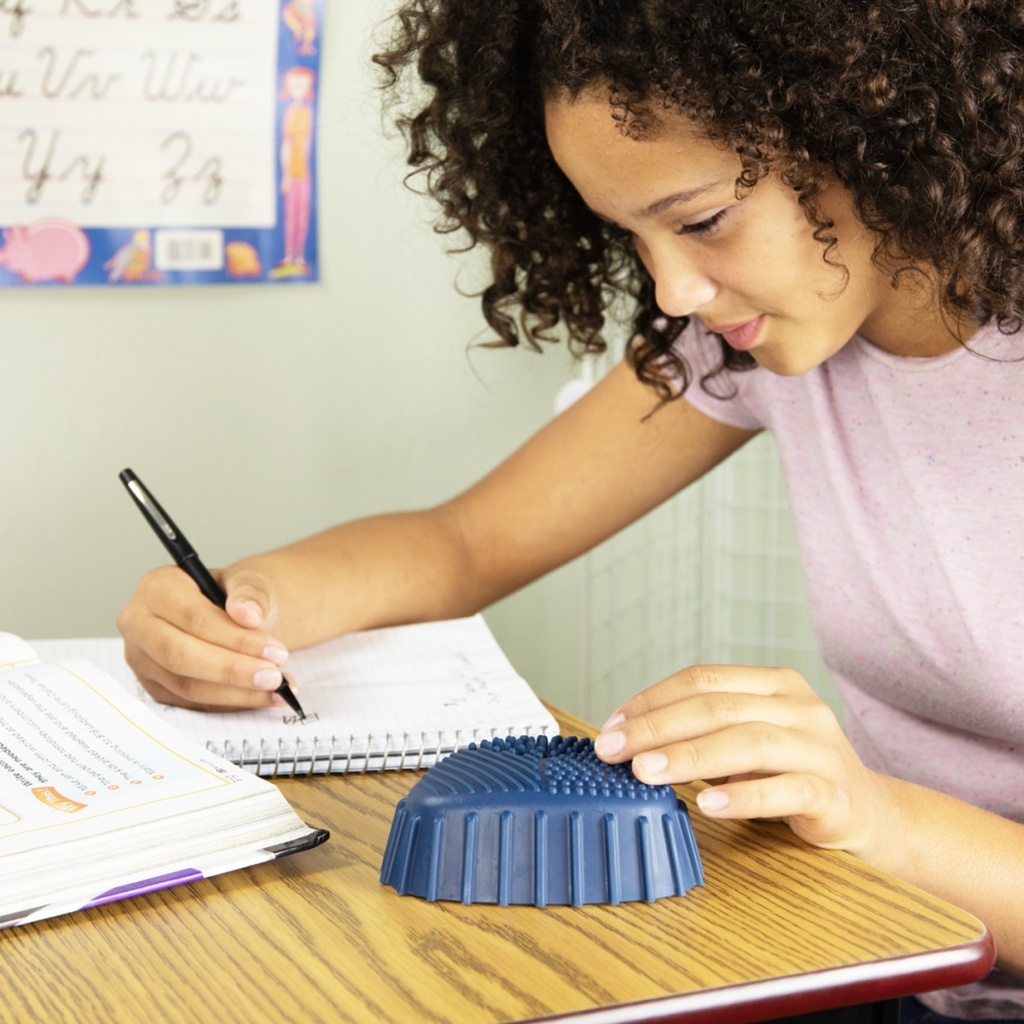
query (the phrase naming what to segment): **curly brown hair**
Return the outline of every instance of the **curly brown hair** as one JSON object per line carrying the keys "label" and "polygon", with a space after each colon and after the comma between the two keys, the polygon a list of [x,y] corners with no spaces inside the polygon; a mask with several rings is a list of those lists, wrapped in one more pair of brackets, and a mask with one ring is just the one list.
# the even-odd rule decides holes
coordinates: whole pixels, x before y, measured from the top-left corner
{"label": "curly brown hair", "polygon": [[[772,171],[796,191],[827,259],[835,239],[814,202],[832,174],[851,194],[859,219],[877,235],[875,259],[894,279],[915,263],[936,267],[947,312],[1011,332],[1020,329],[1024,302],[1024,9],[1019,0],[408,0],[397,14],[386,49],[374,56],[409,147],[408,161],[442,209],[438,230],[462,233],[490,250],[493,281],[482,293],[484,317],[505,345],[554,340],[561,324],[576,351],[602,351],[604,322],[615,299],[626,297],[636,338],[629,352],[639,377],[668,398],[688,377],[686,365],[671,347],[688,320],[664,316],[655,305],[653,283],[625,236],[590,212],[552,158],[545,138],[543,104],[547,96],[603,85],[623,131],[640,137],[662,108],[684,114],[739,155],[738,194]],[[741,369],[753,361],[722,343],[722,366]],[[419,81],[413,90],[403,90],[413,72]]]}

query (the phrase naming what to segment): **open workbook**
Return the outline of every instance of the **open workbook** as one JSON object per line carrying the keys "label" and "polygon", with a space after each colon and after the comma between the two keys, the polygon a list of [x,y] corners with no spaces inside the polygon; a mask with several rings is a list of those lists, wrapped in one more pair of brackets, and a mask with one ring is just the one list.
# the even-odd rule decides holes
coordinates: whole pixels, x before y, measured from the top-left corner
{"label": "open workbook", "polygon": [[10,634],[0,633],[0,927],[22,924],[237,869],[315,846],[328,834],[301,821],[276,786],[237,767],[186,738],[128,693],[121,684],[84,659],[72,658],[57,663],[40,661],[30,645]]}
{"label": "open workbook", "polygon": [[304,720],[286,707],[225,713],[207,713],[159,705],[146,696],[123,660],[120,639],[40,641],[33,645],[50,660],[75,652],[102,666],[152,707],[162,720],[219,755],[259,775],[301,775],[429,766],[446,753],[493,736],[557,734],[557,723],[505,655],[481,615],[352,633],[292,654],[285,667],[307,716]]}

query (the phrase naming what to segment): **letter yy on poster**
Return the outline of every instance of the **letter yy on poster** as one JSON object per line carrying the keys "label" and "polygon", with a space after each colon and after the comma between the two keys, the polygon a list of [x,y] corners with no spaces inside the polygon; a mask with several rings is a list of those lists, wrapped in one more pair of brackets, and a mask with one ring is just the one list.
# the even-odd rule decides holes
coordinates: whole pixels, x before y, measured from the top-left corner
{"label": "letter yy on poster", "polygon": [[318,277],[316,214],[316,116],[323,0],[3,0],[0,4],[0,286],[152,285],[312,281]]}

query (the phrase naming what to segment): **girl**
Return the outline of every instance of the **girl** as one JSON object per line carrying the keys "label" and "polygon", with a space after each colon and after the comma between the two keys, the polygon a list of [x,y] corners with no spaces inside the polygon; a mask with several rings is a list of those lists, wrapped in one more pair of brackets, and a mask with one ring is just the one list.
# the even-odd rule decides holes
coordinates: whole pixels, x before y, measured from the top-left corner
{"label": "girl", "polygon": [[977,913],[995,936],[1000,968],[982,984],[928,995],[906,1012],[970,1019],[1024,1018],[1024,612],[1024,418],[1018,398],[1024,384],[1024,13],[1002,0],[410,0],[379,63],[397,102],[412,68],[421,79],[413,107],[399,112],[415,166],[442,208],[442,225],[490,249],[494,281],[482,296],[486,318],[504,342],[540,344],[564,333],[579,350],[598,350],[608,304],[626,298],[635,308],[635,337],[624,363],[481,482],[436,509],[361,520],[223,570],[227,615],[205,603],[182,573],[166,568],[147,575],[119,620],[132,666],[158,698],[194,706],[266,706],[286,651],[349,629],[470,613],[589,549],[700,477],[763,428],[774,432],[786,474],[820,647],[845,703],[846,734],[805,681],[787,669],[728,666],[685,667],[614,710],[596,742],[602,758],[627,761],[645,783],[711,781],[698,802],[708,816],[783,818],[807,843],[844,850]]}

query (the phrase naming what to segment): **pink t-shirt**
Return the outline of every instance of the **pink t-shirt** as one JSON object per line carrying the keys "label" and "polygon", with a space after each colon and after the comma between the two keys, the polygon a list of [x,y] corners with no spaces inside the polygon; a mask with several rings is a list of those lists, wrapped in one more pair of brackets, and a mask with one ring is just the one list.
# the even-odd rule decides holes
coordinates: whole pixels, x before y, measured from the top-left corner
{"label": "pink t-shirt", "polygon": [[[797,377],[781,377],[761,368],[730,375],[737,396],[722,400],[691,384],[686,399],[712,418],[747,429],[767,428],[775,435],[799,539],[812,619],[825,663],[844,703],[846,733],[865,763],[874,769],[939,790],[1024,823],[1024,335],[1008,337],[991,328],[978,333],[966,349],[927,359],[894,357],[856,336],[825,364]],[[997,971],[984,982],[923,997],[938,1012],[967,1018],[1024,1016],[1024,983]],[[692,326],[676,345],[695,368],[718,365],[718,340]]]}

